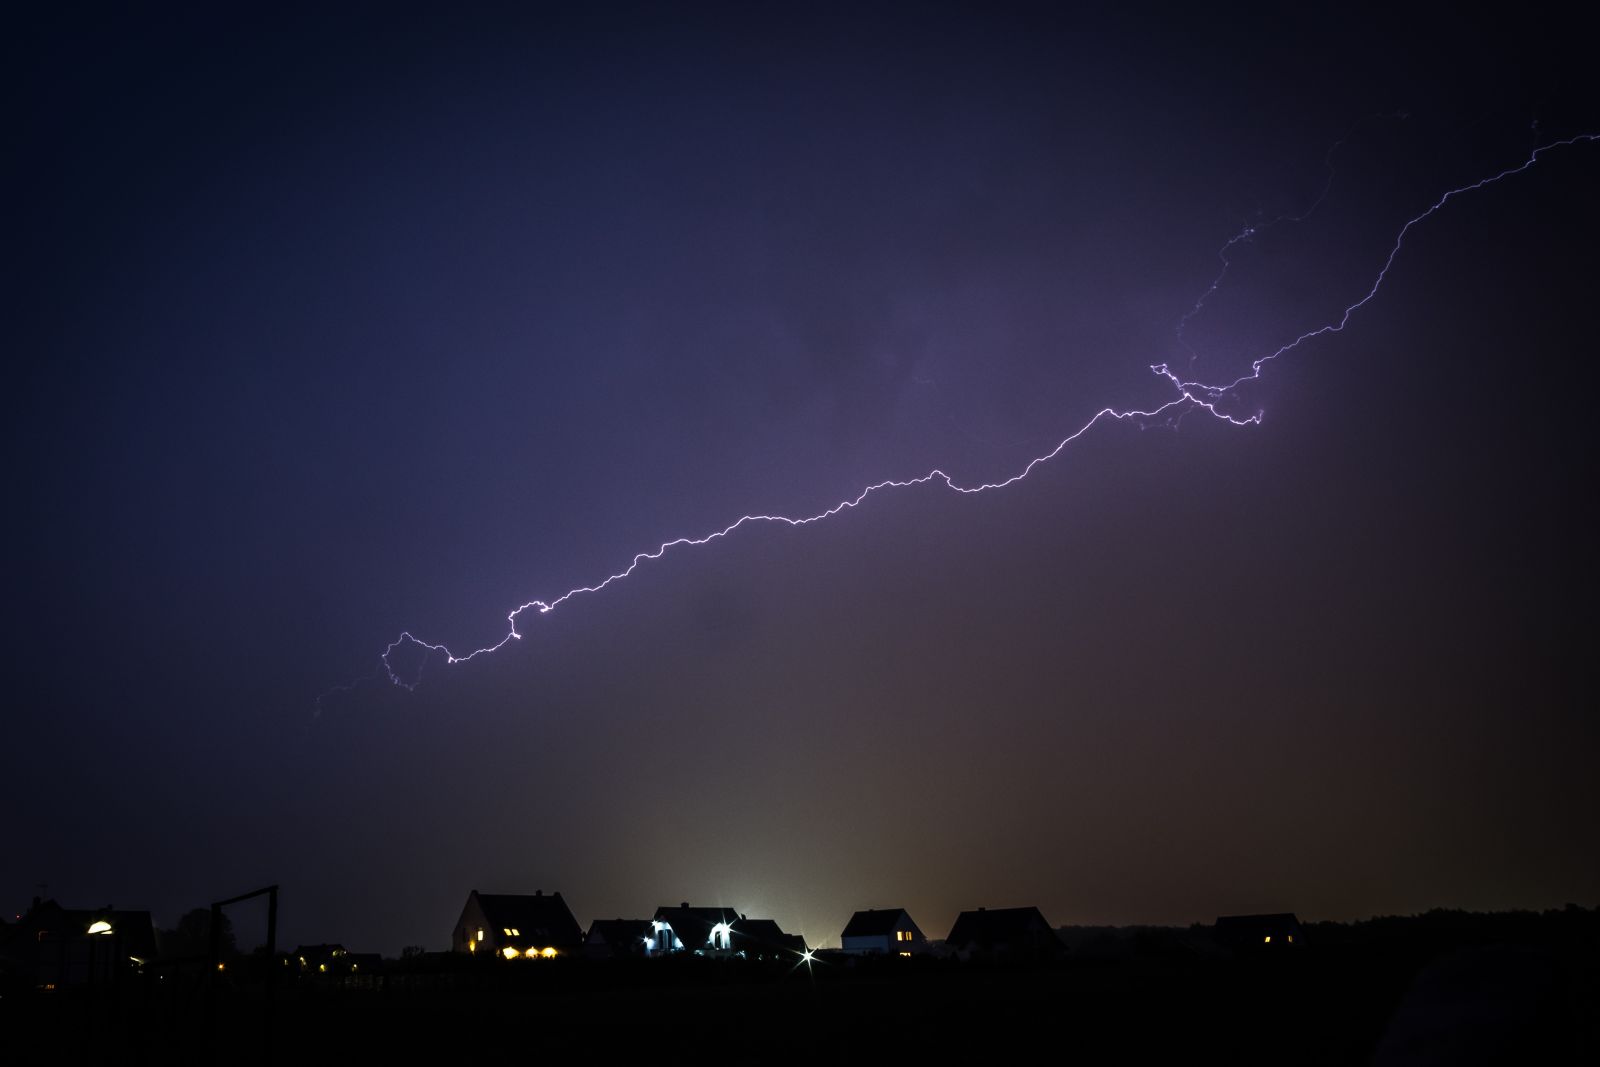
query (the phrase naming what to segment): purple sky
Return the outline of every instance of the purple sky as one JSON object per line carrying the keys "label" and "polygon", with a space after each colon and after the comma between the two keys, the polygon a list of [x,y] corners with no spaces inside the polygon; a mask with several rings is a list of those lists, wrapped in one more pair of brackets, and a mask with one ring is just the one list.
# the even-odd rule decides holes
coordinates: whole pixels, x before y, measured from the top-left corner
{"label": "purple sky", "polygon": [[1239,398],[1264,423],[1103,424],[1018,486],[968,499],[934,487],[901,490],[808,529],[757,527],[643,567],[625,582],[518,624],[528,638],[465,667],[429,662],[414,694],[373,680],[316,702],[329,687],[374,675],[382,648],[403,630],[463,650],[499,641],[511,607],[601,579],[668,537],[705,535],[748,512],[815,513],[875,482],[943,469],[964,483],[1005,479],[1104,407],[1156,406],[1172,398],[1150,364],[1188,361],[1175,328],[1219,271],[1218,249],[1242,228],[1293,215],[1232,248],[1229,276],[1185,329],[1199,378],[1222,381],[1364,295],[1403,225],[1448,190],[1518,164],[1537,145],[1600,130],[1600,81],[1573,25],[1266,12],[1230,20],[1064,14],[1049,6],[610,6],[530,11],[51,15],[6,43],[20,113],[11,174],[13,569],[1,897],[12,914],[39,891],[73,905],[151,906],[165,924],[189,907],[279,881],[286,940],[441,947],[468,891],[562,890],[583,923],[685,900],[759,913],[825,944],[861,906],[904,906],[935,937],[966,907],[1037,904],[1052,922],[1191,922],[1230,912],[1293,910],[1305,918],[1600,902],[1588,637],[1596,590],[1591,414],[1600,144],[1575,145],[1417,225],[1376,298],[1338,335],[1305,344]]}

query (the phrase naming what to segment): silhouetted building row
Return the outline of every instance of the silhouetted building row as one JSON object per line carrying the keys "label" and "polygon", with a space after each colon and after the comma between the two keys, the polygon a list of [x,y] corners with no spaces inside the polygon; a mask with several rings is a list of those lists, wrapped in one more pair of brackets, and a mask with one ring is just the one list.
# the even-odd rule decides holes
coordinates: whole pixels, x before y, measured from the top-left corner
{"label": "silhouetted building row", "polygon": [[[642,958],[681,955],[749,959],[810,957],[804,937],[787,933],[772,919],[752,918],[729,907],[692,906],[688,902],[657,908],[650,919],[601,919],[584,932],[560,893],[486,894],[471,891],[452,933],[453,952],[510,959],[546,959],[580,954],[592,959]],[[14,924],[0,924],[0,976],[38,989],[113,982],[141,970],[161,954],[149,911],[66,908],[36,899],[31,909]],[[942,942],[930,940],[903,907],[855,911],[841,934],[843,955],[912,957],[929,953],[975,961],[1048,961],[1066,954],[1063,932],[1053,929],[1036,907],[964,910]],[[1287,950],[1304,944],[1304,934],[1294,913],[1221,916],[1210,929],[1195,926],[1184,936],[1188,951],[1233,953]],[[377,954],[352,954],[339,944],[301,945],[281,963],[303,977],[347,980],[385,972],[384,961]]]}
{"label": "silhouetted building row", "polygon": [[[679,905],[658,907],[650,919],[596,919],[585,936],[560,893],[521,895],[485,894],[471,890],[452,935],[453,952],[509,959],[551,958],[579,953],[591,958],[663,957],[678,954],[755,959],[803,956],[809,951],[803,937],[787,933],[772,919],[753,918],[730,907]],[[1048,960],[1065,953],[1060,940],[1036,907],[984,909],[962,912],[939,950],[964,960]],[[841,935],[846,954],[912,956],[927,953],[934,947],[904,908],[857,911]]]}
{"label": "silhouetted building row", "polygon": [[492,895],[471,891],[452,935],[452,949],[459,953],[497,955],[507,959],[552,958],[581,952],[590,958],[655,957],[681,953],[709,956],[760,958],[804,954],[808,949],[802,937],[785,933],[773,919],[753,919],[728,907],[694,907],[687,903],[657,908],[653,918],[597,920],[585,936],[560,893],[524,895]]}

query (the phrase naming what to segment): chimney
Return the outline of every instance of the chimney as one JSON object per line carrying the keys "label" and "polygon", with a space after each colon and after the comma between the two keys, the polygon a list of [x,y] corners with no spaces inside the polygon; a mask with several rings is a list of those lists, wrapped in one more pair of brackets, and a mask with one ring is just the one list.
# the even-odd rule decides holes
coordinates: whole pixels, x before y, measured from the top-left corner
{"label": "chimney", "polygon": [[542,897],[542,889],[536,889],[535,894],[533,894],[537,897]]}
{"label": "chimney", "polygon": [[686,902],[680,902],[680,909],[688,909],[690,905]]}
{"label": "chimney", "polygon": [[977,910],[980,912],[983,912],[987,909],[981,905]]}

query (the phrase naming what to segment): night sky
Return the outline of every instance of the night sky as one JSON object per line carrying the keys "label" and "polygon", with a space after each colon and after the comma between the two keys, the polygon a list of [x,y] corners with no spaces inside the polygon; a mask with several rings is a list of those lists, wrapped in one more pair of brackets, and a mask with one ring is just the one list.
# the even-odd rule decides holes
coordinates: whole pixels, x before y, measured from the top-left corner
{"label": "night sky", "polygon": [[1016,486],[967,498],[934,485],[895,491],[804,530],[765,525],[670,554],[600,593],[518,621],[525,639],[467,665],[426,662],[414,693],[383,681],[378,655],[403,630],[462,651],[499,642],[512,607],[602,579],[667,538],[710,534],[747,512],[815,513],[877,481],[943,470],[964,483],[1006,479],[1104,407],[1158,406],[1173,398],[1151,363],[1189,364],[1175,329],[1219,271],[1218,248],[1249,224],[1226,279],[1184,329],[1197,376],[1222,381],[1365,294],[1402,225],[1447,191],[1522,163],[1538,145],[1600,130],[1600,82],[1587,29],[1519,7],[1500,21],[1465,22],[1459,10],[1075,14],[1049,5],[599,5],[401,14],[395,6],[53,14],[5,34],[10,520],[0,904],[10,917],[40,893],[74,906],[150,907],[164,926],[189,907],[278,881],[285,941],[442,948],[468,891],[563,891],[582,924],[684,901],[732,906],[828,944],[855,908],[903,906],[936,938],[964,907],[1038,905],[1053,923],[1191,923],[1223,913],[1292,910],[1304,918],[1600,903],[1593,642],[1598,142],[1552,150],[1530,171],[1457,199],[1412,230],[1379,295],[1339,334],[1305,343],[1235,399],[1263,424],[1238,428],[1205,416],[1102,424]]}

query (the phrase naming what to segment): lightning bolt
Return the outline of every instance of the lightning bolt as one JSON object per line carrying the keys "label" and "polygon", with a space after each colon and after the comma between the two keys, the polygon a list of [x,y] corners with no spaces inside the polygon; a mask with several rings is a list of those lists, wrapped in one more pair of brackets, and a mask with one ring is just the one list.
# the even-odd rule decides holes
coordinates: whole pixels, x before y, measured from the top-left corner
{"label": "lightning bolt", "polygon": [[[1261,377],[1266,367],[1316,338],[1343,332],[1354,314],[1376,298],[1412,230],[1457,198],[1529,171],[1546,153],[1600,140],[1600,134],[1584,134],[1538,146],[1524,161],[1478,181],[1448,190],[1426,209],[1403,224],[1367,293],[1346,307],[1338,319],[1306,331],[1274,351],[1253,361],[1248,372],[1222,385],[1185,378],[1165,363],[1153,365],[1150,370],[1170,384],[1174,395],[1164,403],[1148,409],[1103,408],[1045,452],[1005,479],[963,486],[938,467],[916,478],[882,480],[820,512],[798,517],[767,513],[747,514],[703,536],[674,538],[632,557],[627,566],[592,584],[576,587],[550,599],[527,600],[507,613],[508,630],[497,643],[463,653],[452,652],[445,644],[427,642],[405,630],[384,648],[376,676],[407,690],[415,689],[429,660],[437,656],[452,666],[492,654],[524,636],[518,622],[527,614],[548,615],[572,599],[600,592],[632,575],[642,565],[659,559],[672,550],[710,545],[747,526],[770,523],[803,528],[861,506],[874,496],[890,491],[935,484],[959,494],[972,495],[1003,489],[1024,480],[1037,468],[1053,459],[1101,423],[1132,420],[1140,424],[1201,412],[1234,426],[1259,425],[1263,416],[1261,409],[1244,416],[1234,413],[1240,387]],[[1195,352],[1182,337],[1183,328],[1200,312],[1209,297],[1222,285],[1230,266],[1228,251],[1271,224],[1306,219],[1327,196],[1327,185],[1312,206],[1298,216],[1285,215],[1256,226],[1247,226],[1225,243],[1218,253],[1223,269],[1178,324],[1178,339],[1191,354],[1191,372]],[[398,673],[390,661],[397,650],[412,645],[423,654],[414,676],[408,680]],[[324,696],[353,689],[359,682],[330,689]]]}

